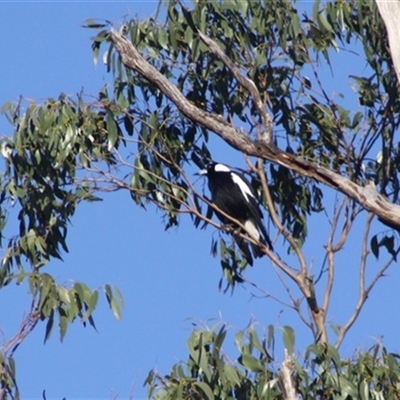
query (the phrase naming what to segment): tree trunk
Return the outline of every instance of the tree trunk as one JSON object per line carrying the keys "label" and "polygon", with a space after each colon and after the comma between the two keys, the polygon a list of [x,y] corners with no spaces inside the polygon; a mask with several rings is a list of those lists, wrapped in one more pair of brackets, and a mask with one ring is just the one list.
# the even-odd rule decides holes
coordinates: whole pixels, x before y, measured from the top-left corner
{"label": "tree trunk", "polygon": [[400,83],[400,31],[399,27],[400,15],[400,0],[390,1],[375,0],[376,5],[383,20],[386,27],[387,32],[389,41],[390,50],[397,77]]}

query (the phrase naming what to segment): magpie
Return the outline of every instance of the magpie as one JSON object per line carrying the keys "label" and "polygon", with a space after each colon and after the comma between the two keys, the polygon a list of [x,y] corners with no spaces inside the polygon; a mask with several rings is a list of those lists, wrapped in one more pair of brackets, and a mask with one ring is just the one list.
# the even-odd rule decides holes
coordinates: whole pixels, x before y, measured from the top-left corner
{"label": "magpie", "polygon": [[[247,235],[253,239],[267,246],[272,250],[272,243],[262,222],[263,216],[255,196],[250,185],[244,176],[231,170],[224,164],[212,162],[206,168],[202,170],[197,174],[207,176],[208,180],[208,186],[211,193],[212,202],[223,212],[241,223],[244,228],[240,227],[227,217],[220,212],[216,211],[216,215],[220,219],[222,223],[233,226],[232,236],[238,245],[249,265],[253,265],[253,259],[247,242],[242,235]],[[260,247],[251,243],[253,253],[256,258],[264,255]]]}

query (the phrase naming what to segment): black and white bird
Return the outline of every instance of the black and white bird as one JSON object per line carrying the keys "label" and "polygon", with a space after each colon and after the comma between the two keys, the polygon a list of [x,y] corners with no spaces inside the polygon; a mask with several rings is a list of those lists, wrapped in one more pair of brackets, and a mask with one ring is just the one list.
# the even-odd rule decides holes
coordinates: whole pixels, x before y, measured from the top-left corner
{"label": "black and white bird", "polygon": [[[207,168],[200,171],[198,175],[203,175],[207,176],[209,189],[211,193],[212,201],[220,210],[231,217],[235,220],[239,221],[243,228],[236,224],[230,219],[216,210],[216,214],[223,224],[233,225],[232,235],[249,264],[253,265],[253,259],[249,247],[249,242],[241,235],[247,235],[253,239],[267,245],[272,251],[272,243],[262,222],[263,216],[258,203],[249,183],[244,176],[231,170],[225,165],[218,163],[212,162]],[[262,257],[264,254],[260,247],[251,243],[252,250],[255,257]]]}

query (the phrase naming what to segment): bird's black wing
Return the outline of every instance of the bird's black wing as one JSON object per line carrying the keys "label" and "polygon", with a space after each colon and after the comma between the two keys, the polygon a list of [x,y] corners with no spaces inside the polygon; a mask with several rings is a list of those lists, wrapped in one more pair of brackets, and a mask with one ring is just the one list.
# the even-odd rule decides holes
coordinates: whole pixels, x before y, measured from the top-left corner
{"label": "bird's black wing", "polygon": [[[232,176],[236,175],[238,178],[236,181],[241,186],[242,192],[247,194],[246,199],[249,212],[249,216],[253,221],[261,232],[265,242],[272,251],[273,248],[272,243],[267,232],[265,227],[262,221],[263,215],[261,211],[253,190],[250,184],[244,176],[236,172],[232,172]],[[243,186],[240,182],[239,179],[243,182]]]}
{"label": "bird's black wing", "polygon": [[271,241],[264,225],[262,221],[263,216],[260,209],[258,204],[255,199],[252,198],[250,201],[251,205],[249,205],[249,209],[251,213],[253,219],[257,226],[261,232],[266,244],[267,244],[270,249],[273,250],[272,242]]}

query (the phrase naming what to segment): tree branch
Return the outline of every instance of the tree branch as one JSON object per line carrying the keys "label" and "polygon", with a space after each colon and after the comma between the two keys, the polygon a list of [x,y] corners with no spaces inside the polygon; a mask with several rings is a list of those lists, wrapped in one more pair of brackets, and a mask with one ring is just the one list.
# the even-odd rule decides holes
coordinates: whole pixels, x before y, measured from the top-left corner
{"label": "tree branch", "polygon": [[[277,267],[294,280],[300,290],[305,297],[316,329],[312,329],[316,342],[327,342],[327,338],[325,326],[325,312],[318,305],[314,287],[314,283],[311,277],[309,276],[305,259],[300,247],[290,233],[286,231],[277,216],[266,179],[261,159],[259,159],[257,169],[247,160],[249,165],[258,175],[262,184],[263,192],[266,198],[271,217],[274,223],[292,246],[296,254],[300,264],[300,269],[297,274],[293,274],[285,263],[281,259],[277,258],[278,262],[269,255],[270,257]],[[281,281],[289,293],[288,288],[281,279]],[[303,318],[299,312],[300,318]]]}
{"label": "tree branch", "polygon": [[366,284],[366,275],[367,259],[370,252],[369,249],[368,242],[371,225],[374,216],[371,212],[367,218],[362,244],[362,250],[360,266],[359,287],[359,294],[357,303],[353,313],[345,324],[340,329],[338,337],[334,347],[339,348],[345,337],[345,336],[357,319],[371,291],[377,282],[384,274],[390,266],[395,260],[399,250],[382,266],[371,281],[367,287]]}
{"label": "tree branch", "polygon": [[137,72],[154,85],[167,97],[171,100],[182,113],[193,122],[215,133],[234,148],[246,154],[256,156],[280,165],[331,187],[343,193],[357,202],[365,209],[377,215],[382,222],[395,229],[400,229],[400,206],[393,204],[385,197],[379,194],[371,181],[364,186],[360,186],[330,169],[316,165],[300,157],[285,152],[279,149],[271,143],[267,145],[265,141],[253,141],[241,130],[234,127],[224,118],[220,115],[207,112],[197,107],[183,96],[181,92],[163,75],[143,58],[128,39],[112,29],[110,37],[125,66]]}
{"label": "tree branch", "polygon": [[[333,218],[331,225],[331,230],[326,247],[327,254],[326,258],[328,266],[328,277],[324,295],[323,308],[326,316],[328,311],[334,280],[334,256],[342,247],[347,239],[353,221],[355,217],[354,204],[352,208],[352,212],[349,211],[351,200],[345,197],[341,201],[339,205],[335,207]],[[338,242],[334,245],[334,238],[339,222],[340,217],[345,206],[345,219],[341,234]]]}
{"label": "tree branch", "polygon": [[398,23],[400,19],[400,1],[389,1],[375,0],[375,3],[383,20],[386,27],[387,32],[389,41],[390,51],[393,63],[396,71],[397,77],[398,82],[400,82],[400,32],[398,27]]}

